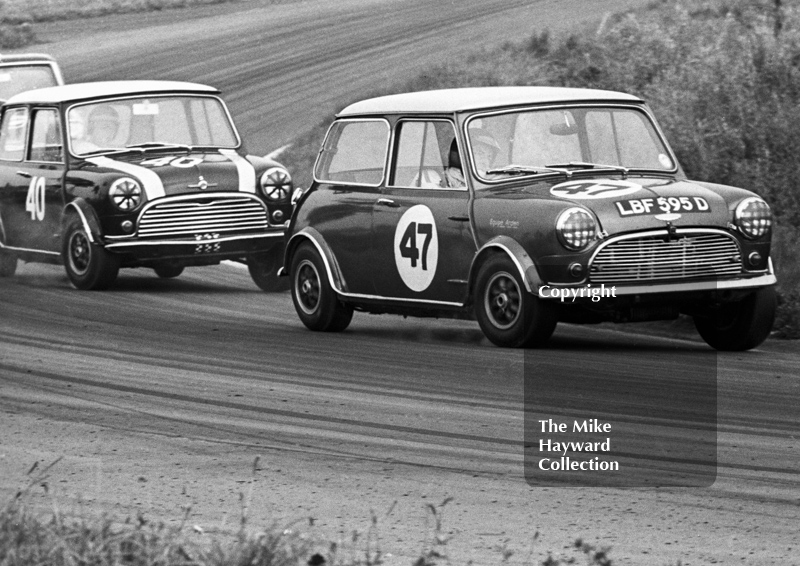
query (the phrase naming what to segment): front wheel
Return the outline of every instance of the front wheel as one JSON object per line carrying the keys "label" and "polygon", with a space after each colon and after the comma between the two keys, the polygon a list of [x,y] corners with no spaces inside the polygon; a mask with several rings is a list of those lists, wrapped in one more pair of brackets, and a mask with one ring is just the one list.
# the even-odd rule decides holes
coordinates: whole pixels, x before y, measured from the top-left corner
{"label": "front wheel", "polygon": [[15,274],[17,266],[17,258],[15,255],[0,249],[0,277],[10,277]]}
{"label": "front wheel", "polygon": [[546,303],[525,290],[516,265],[506,255],[496,255],[487,260],[478,271],[473,293],[473,303],[477,320],[485,336],[494,344],[503,347],[517,348],[521,347],[530,348],[543,345],[551,336],[557,324],[557,312],[552,305]]}
{"label": "front wheel", "polygon": [[298,248],[292,259],[291,266],[291,286],[292,298],[297,314],[306,327],[312,330],[335,332],[344,330],[349,324],[353,315],[352,307],[341,302],[330,284],[328,280],[323,262],[317,250],[309,243],[303,243]]}
{"label": "front wheel", "polygon": [[751,349],[763,343],[770,334],[774,321],[777,305],[776,294],[774,286],[770,286],[758,290],[739,301],[724,304],[712,310],[705,316],[695,316],[694,321],[698,332],[708,345],[720,351],[742,351]]}
{"label": "front wheel", "polygon": [[269,251],[251,255],[247,257],[247,262],[248,270],[252,279],[259,288],[266,292],[279,292],[288,290],[290,287],[289,279],[285,277],[279,277],[277,273],[283,261],[283,245],[275,245]]}
{"label": "front wheel", "polygon": [[68,223],[62,243],[62,255],[67,275],[74,287],[81,290],[100,290],[108,288],[115,280],[118,274],[120,266],[119,257],[107,251],[103,247],[91,242],[90,236],[79,219],[75,218]]}

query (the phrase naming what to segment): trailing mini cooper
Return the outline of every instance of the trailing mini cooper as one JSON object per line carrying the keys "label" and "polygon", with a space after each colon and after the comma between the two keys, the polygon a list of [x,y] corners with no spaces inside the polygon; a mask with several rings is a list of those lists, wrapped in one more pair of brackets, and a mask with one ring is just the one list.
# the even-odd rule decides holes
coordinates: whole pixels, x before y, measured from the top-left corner
{"label": "trailing mini cooper", "polygon": [[292,179],[286,169],[270,159],[246,155],[231,118],[216,88],[190,83],[158,81],[117,81],[69,85],[28,91],[10,98],[2,108],[0,118],[0,276],[13,276],[18,260],[62,263],[71,282],[78,289],[104,289],[113,283],[122,267],[149,267],[160,277],[177,277],[186,266],[212,265],[228,259],[246,263],[254,281],[263,290],[275,290],[284,284],[275,276],[283,255],[283,234],[291,212]]}
{"label": "trailing mini cooper", "polygon": [[0,103],[14,95],[24,91],[60,85],[64,84],[62,74],[56,61],[47,54],[30,53],[32,54],[18,54],[6,55],[0,54]]}
{"label": "trailing mini cooper", "polygon": [[757,346],[769,335],[775,312],[774,276],[770,259],[771,211],[763,199],[743,189],[687,180],[646,104],[634,96],[608,91],[538,87],[493,87],[409,93],[364,100],[344,108],[332,123],[317,159],[312,186],[300,197],[288,230],[284,269],[290,273],[293,303],[302,322],[311,330],[334,331],[346,329],[355,311],[417,316],[474,317],[489,340],[503,347],[533,347],[545,344],[559,321],[582,323],[664,320],[691,314],[702,338],[719,350],[744,350]]}

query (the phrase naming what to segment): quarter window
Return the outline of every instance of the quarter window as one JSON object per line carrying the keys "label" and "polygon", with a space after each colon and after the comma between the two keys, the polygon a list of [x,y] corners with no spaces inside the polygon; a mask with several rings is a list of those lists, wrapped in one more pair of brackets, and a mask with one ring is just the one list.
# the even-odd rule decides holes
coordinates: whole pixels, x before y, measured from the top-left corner
{"label": "quarter window", "polygon": [[315,176],[319,181],[328,182],[379,185],[383,179],[388,143],[389,126],[384,120],[343,120],[334,123],[327,136],[315,168]]}
{"label": "quarter window", "polygon": [[0,125],[0,159],[15,161],[21,161],[24,154],[25,140],[28,112],[26,108],[15,108],[4,113],[2,121]]}

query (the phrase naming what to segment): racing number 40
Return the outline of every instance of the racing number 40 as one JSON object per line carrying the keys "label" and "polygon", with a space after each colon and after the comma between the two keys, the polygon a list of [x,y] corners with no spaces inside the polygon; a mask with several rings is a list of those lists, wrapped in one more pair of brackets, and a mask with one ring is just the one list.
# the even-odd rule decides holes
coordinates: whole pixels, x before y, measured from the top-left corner
{"label": "racing number 40", "polygon": [[[399,248],[401,256],[409,259],[411,263],[411,268],[416,268],[419,260],[421,259],[421,266],[422,270],[427,270],[427,260],[428,250],[433,234],[433,224],[410,222],[400,241]],[[424,235],[424,239],[421,252],[417,245],[417,234]]]}
{"label": "racing number 40", "polygon": [[33,177],[30,182],[26,198],[26,204],[25,208],[26,212],[30,212],[31,220],[43,221],[45,214],[45,191],[46,179],[43,177]]}

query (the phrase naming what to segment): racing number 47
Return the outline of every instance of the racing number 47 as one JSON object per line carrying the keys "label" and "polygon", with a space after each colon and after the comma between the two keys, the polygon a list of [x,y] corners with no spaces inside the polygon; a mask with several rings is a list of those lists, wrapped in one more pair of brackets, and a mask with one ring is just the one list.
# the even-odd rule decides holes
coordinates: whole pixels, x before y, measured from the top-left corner
{"label": "racing number 47", "polygon": [[[410,259],[412,269],[416,268],[419,260],[421,259],[421,266],[422,270],[427,270],[427,258],[428,250],[433,234],[433,224],[410,222],[400,241],[399,248],[401,256]],[[421,253],[417,245],[417,234],[424,236]]]}
{"label": "racing number 47", "polygon": [[45,191],[46,179],[43,177],[33,177],[30,182],[26,198],[26,203],[25,210],[31,214],[31,220],[43,221],[45,214]]}

